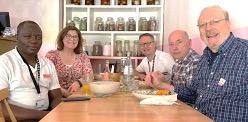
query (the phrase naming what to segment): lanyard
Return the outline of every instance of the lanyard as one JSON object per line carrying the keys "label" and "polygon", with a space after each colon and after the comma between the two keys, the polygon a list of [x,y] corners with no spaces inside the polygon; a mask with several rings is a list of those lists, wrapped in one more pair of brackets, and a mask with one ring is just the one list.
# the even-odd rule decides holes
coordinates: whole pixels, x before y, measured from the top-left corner
{"label": "lanyard", "polygon": [[156,55],[154,55],[152,62],[153,60],[152,69],[151,71],[150,66],[149,60],[148,62],[149,72],[154,72],[154,67],[155,59]]}
{"label": "lanyard", "polygon": [[[28,67],[29,72],[32,79],[34,85],[38,94],[40,94],[40,88],[38,83],[35,78],[29,65],[25,58],[20,54],[18,50],[17,50],[19,54],[24,62]],[[40,79],[40,65],[37,55],[36,58],[37,66],[38,78],[38,82]]]}

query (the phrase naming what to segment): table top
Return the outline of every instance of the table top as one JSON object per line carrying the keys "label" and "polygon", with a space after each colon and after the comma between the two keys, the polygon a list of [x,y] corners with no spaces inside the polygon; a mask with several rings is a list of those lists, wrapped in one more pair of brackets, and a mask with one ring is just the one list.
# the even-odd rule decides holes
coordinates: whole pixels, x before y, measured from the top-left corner
{"label": "table top", "polygon": [[178,100],[178,104],[170,105],[143,105],[139,104],[139,100],[134,96],[130,93],[120,92],[108,97],[96,98],[91,98],[91,100],[85,101],[62,102],[39,122],[150,122],[148,121],[155,122],[208,122],[213,121],[206,116],[195,110],[189,106],[179,101]]}

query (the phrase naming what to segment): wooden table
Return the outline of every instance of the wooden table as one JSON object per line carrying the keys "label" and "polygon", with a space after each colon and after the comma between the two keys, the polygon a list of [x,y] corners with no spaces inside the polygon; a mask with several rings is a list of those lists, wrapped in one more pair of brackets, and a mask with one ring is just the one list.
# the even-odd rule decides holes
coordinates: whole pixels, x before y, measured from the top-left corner
{"label": "wooden table", "polygon": [[208,122],[213,121],[207,117],[189,106],[179,101],[179,105],[164,106],[146,105],[140,105],[139,100],[130,93],[123,93],[121,92],[109,97],[97,98],[93,98],[88,101],[64,102],[61,103],[39,122]]}

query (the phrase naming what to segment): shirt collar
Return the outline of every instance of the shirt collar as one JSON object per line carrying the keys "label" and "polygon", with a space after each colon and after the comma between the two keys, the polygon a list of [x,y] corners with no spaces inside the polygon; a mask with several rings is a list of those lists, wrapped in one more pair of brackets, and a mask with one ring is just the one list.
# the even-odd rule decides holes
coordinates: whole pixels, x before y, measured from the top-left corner
{"label": "shirt collar", "polygon": [[180,64],[181,63],[189,58],[193,52],[193,51],[190,47],[190,49],[186,56],[182,59],[176,59],[175,61]]}

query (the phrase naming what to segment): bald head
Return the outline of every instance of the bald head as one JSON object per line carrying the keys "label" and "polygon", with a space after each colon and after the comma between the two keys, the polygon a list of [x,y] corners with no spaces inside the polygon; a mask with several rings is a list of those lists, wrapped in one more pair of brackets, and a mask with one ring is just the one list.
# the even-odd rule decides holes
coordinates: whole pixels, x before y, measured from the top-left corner
{"label": "bald head", "polygon": [[169,45],[169,49],[170,53],[173,57],[175,59],[183,59],[188,53],[191,47],[191,40],[190,40],[188,35],[186,31],[182,30],[176,30],[172,32],[171,32],[168,39]]}

